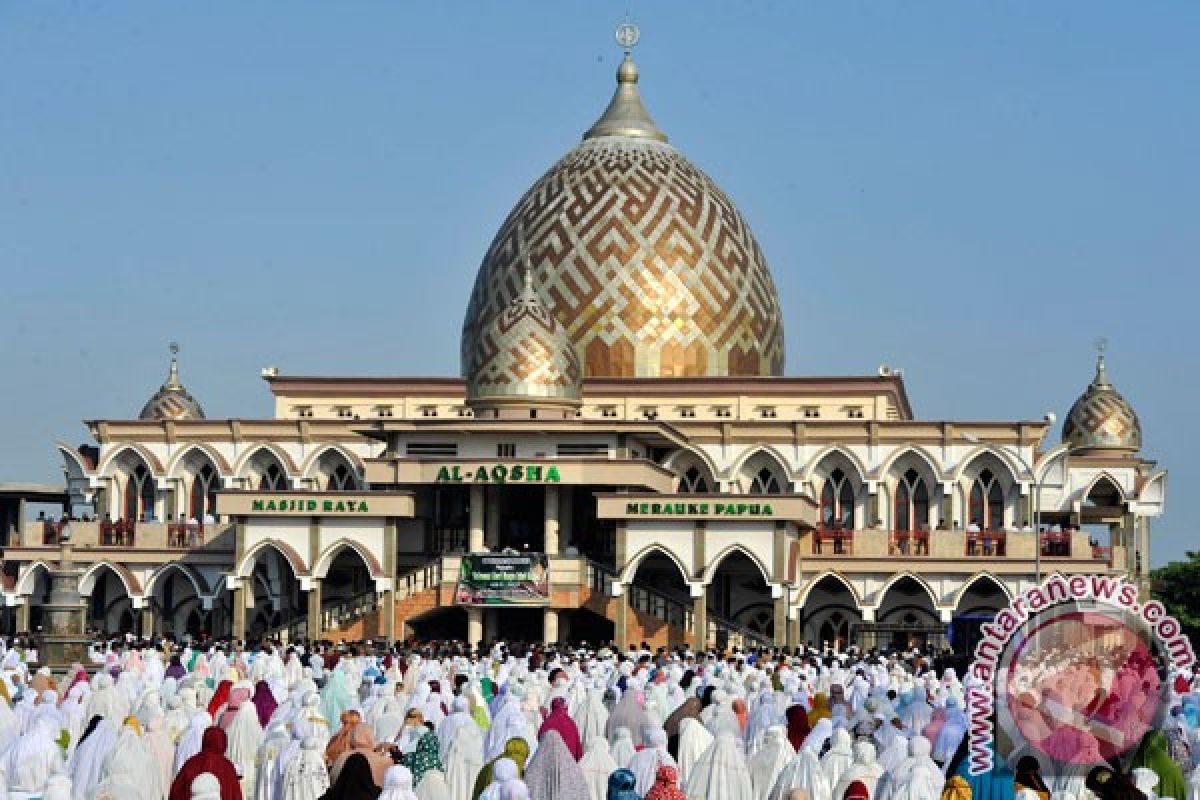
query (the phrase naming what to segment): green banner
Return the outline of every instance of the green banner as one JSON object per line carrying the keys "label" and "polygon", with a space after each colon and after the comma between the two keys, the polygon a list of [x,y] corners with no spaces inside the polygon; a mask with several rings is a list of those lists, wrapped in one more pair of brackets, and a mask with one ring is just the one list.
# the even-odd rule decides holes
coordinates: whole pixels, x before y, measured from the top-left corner
{"label": "green banner", "polygon": [[471,554],[462,557],[455,602],[460,605],[477,606],[487,605],[526,606],[548,605],[550,601],[549,564],[545,553],[531,554]]}

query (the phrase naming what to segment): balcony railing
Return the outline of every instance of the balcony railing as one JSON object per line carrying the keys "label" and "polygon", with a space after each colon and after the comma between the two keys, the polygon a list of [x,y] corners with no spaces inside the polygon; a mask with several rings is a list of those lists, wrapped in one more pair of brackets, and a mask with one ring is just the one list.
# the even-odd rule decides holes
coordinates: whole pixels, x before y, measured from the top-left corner
{"label": "balcony railing", "polygon": [[184,522],[182,523],[168,523],[167,528],[167,546],[174,548],[200,547],[204,542],[204,524],[196,522]]}
{"label": "balcony railing", "polygon": [[966,549],[965,554],[969,557],[1003,557],[1006,553],[1006,531],[983,530],[979,531],[966,531]]}
{"label": "balcony railing", "polygon": [[893,555],[916,556],[928,556],[930,552],[930,533],[926,531],[893,530],[890,537],[889,548],[889,553]]}
{"label": "balcony railing", "polygon": [[134,547],[135,541],[136,524],[131,521],[119,520],[114,522],[106,521],[100,523],[100,542],[101,546]]}
{"label": "balcony railing", "polygon": [[1103,561],[1111,565],[1113,557],[1113,552],[1111,546],[1092,545],[1092,560]]}
{"label": "balcony railing", "polygon": [[836,555],[853,555],[854,531],[847,529],[818,529],[813,532],[813,555],[820,555],[829,554]]}
{"label": "balcony railing", "polygon": [[1041,557],[1069,557],[1071,553],[1071,532],[1043,532],[1040,536]]}

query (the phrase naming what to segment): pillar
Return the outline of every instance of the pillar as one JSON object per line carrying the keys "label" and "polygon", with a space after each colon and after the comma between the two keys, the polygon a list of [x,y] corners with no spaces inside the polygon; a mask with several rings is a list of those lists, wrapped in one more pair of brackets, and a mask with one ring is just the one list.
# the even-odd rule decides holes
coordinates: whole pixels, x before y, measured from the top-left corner
{"label": "pillar", "polygon": [[628,633],[629,601],[628,592],[630,587],[626,585],[621,585],[621,595],[616,598],[616,611],[614,623],[614,639],[619,650],[628,646]]}
{"label": "pillar", "polygon": [[381,612],[383,616],[383,631],[389,643],[395,641],[396,635],[396,602],[395,589],[397,577],[397,541],[398,535],[396,518],[388,517],[385,522],[384,535],[384,572],[390,578],[389,589],[384,592],[381,600],[382,606]]}
{"label": "pillar", "polygon": [[469,491],[469,527],[468,552],[475,553],[483,552],[485,548],[484,514],[485,510],[485,493],[483,485],[472,484]]}
{"label": "pillar", "polygon": [[486,520],[485,539],[488,546],[494,549],[500,544],[500,517],[499,488],[493,488],[485,492],[486,504]]}
{"label": "pillar", "polygon": [[146,639],[152,639],[155,633],[155,623],[153,607],[148,603],[141,609],[142,637]]}
{"label": "pillar", "polygon": [[[559,542],[559,487],[546,485],[544,489],[544,552],[550,555],[557,555],[560,549]],[[550,638],[545,641],[556,641]]]}
{"label": "pillar", "polygon": [[31,596],[24,596],[24,602],[17,607],[16,630],[17,633],[26,633],[30,632],[31,607]]}
{"label": "pillar", "polygon": [[559,490],[560,503],[559,526],[560,544],[564,546],[578,546],[574,540],[572,521],[573,517],[574,487],[569,486]]}
{"label": "pillar", "polygon": [[785,586],[781,595],[774,599],[774,614],[773,629],[774,643],[776,647],[786,647],[788,643],[788,626],[787,622],[788,602],[788,592]]}
{"label": "pillar", "polygon": [[235,640],[240,640],[245,639],[246,629],[246,589],[240,585],[233,590],[233,622],[232,635]]}
{"label": "pillar", "polygon": [[484,638],[483,625],[483,616],[484,612],[482,608],[474,607],[467,607],[467,644],[474,649]]}
{"label": "pillar", "polygon": [[795,617],[786,621],[789,631],[789,646],[794,647],[802,646],[804,642],[800,614]]}
{"label": "pillar", "polygon": [[693,649],[698,652],[707,649],[708,643],[707,610],[707,586],[701,585],[692,585],[693,603]]}
{"label": "pillar", "polygon": [[543,641],[548,644],[559,642],[559,611],[551,608],[544,609],[543,630]]}
{"label": "pillar", "polygon": [[319,640],[322,635],[321,612],[322,605],[321,592],[321,580],[313,578],[307,596],[307,603],[308,607],[307,618],[307,638],[314,641]]}

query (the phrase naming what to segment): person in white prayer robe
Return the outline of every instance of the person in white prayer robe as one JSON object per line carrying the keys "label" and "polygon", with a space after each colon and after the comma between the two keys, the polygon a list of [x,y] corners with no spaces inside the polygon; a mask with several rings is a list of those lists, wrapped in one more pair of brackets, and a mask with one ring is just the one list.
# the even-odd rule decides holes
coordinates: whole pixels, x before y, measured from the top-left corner
{"label": "person in white prayer robe", "polygon": [[4,775],[9,800],[34,800],[43,794],[48,778],[56,772],[63,772],[65,765],[57,740],[61,729],[53,718],[45,715],[34,718],[28,733],[15,740],[0,756],[0,770]]}
{"label": "person in white prayer robe", "polygon": [[622,769],[628,768],[630,762],[636,752],[631,731],[627,728],[621,727],[616,729],[610,747],[610,753],[617,766]]}
{"label": "person in white prayer robe", "polygon": [[475,782],[484,764],[483,753],[484,734],[476,724],[458,726],[443,761],[451,800],[471,800]]}
{"label": "person in white prayer robe", "polygon": [[787,800],[793,790],[806,791],[811,800],[833,800],[833,789],[826,774],[822,768],[817,753],[817,748],[811,747],[807,740],[788,765],[781,771],[774,784],[767,800]]}
{"label": "person in white prayer robe", "polygon": [[679,728],[680,733],[677,748],[677,764],[681,783],[686,786],[692,771],[702,755],[709,749],[715,740],[711,733],[696,719],[689,716],[680,721]]}
{"label": "person in white prayer robe", "polygon": [[323,757],[323,748],[318,738],[311,736],[303,741],[296,757],[286,765],[279,788],[281,797],[287,800],[318,800],[328,791],[330,783],[328,772]]}
{"label": "person in white prayer robe", "polygon": [[185,762],[201,751],[203,732],[213,724],[213,718],[207,711],[197,710],[193,714],[176,747],[174,763],[174,773],[178,773]]}
{"label": "person in white prayer robe", "polygon": [[119,731],[116,725],[105,717],[99,717],[88,736],[76,748],[67,765],[67,772],[72,780],[75,800],[89,800],[93,797],[102,777],[102,771],[105,761],[117,742]]}
{"label": "person in white prayer robe", "polygon": [[42,800],[72,800],[72,784],[70,778],[61,772],[53,775],[48,779]]}
{"label": "person in white prayer robe", "polygon": [[466,697],[458,696],[453,699],[451,706],[451,712],[437,725],[436,734],[439,744],[439,752],[444,764],[453,738],[459,726],[475,723],[469,712],[469,703]]}
{"label": "person in white prayer robe", "polygon": [[594,734],[587,740],[583,757],[579,763],[586,779],[591,800],[606,800],[607,792],[608,778],[618,767],[615,761],[610,754],[607,740],[602,732]]}
{"label": "person in white prayer robe", "polygon": [[129,714],[130,709],[128,700],[116,687],[111,676],[107,674],[101,673],[94,680],[94,688],[88,702],[84,716],[90,721],[94,716],[100,715],[117,723],[123,721]]}
{"label": "person in white prayer robe", "polygon": [[255,787],[254,800],[283,800],[278,797],[278,761],[280,756],[291,742],[291,734],[283,720],[274,717],[270,720],[269,725],[255,759]]}
{"label": "person in white prayer robe", "polygon": [[877,759],[875,746],[867,741],[860,741],[853,744],[854,761],[843,773],[839,782],[834,789],[834,797],[841,797],[853,781],[860,781],[866,786],[871,796],[875,795],[878,783],[883,773],[882,768]]}
{"label": "person in white prayer robe", "polygon": [[630,759],[628,769],[633,772],[637,780],[635,790],[637,794],[643,797],[654,783],[659,767],[664,765],[677,766],[675,759],[669,753],[667,747],[667,736],[663,728],[652,728],[644,734],[645,747]]}
{"label": "person in white prayer robe", "polygon": [[852,748],[853,739],[849,731],[844,728],[836,728],[831,737],[830,748],[821,759],[821,765],[832,786],[836,787],[840,781],[842,774],[848,769],[854,758]]}
{"label": "person in white prayer robe", "polygon": [[[444,773],[440,770],[433,769],[426,771],[415,791],[415,800],[450,800],[449,790]],[[384,800],[382,794],[380,800]]]}
{"label": "person in white prayer robe", "polygon": [[116,744],[105,761],[102,771],[102,778],[95,792],[94,800],[162,800],[166,795],[158,769],[149,768],[152,758],[138,732],[131,725],[124,725],[119,733]]}
{"label": "person in white prayer robe", "polygon": [[586,691],[586,695],[581,708],[578,713],[572,712],[571,716],[576,720],[581,741],[587,743],[594,735],[604,736],[609,714],[603,702],[605,688],[603,679],[597,678]]}
{"label": "person in white prayer robe", "polygon": [[750,759],[748,764],[755,796],[759,800],[766,800],[779,775],[795,756],[795,751],[788,739],[786,727],[776,725],[768,728],[762,744]]}
{"label": "person in white prayer robe", "polygon": [[747,765],[736,736],[728,732],[722,732],[696,764],[686,784],[685,793],[690,798],[703,798],[707,800],[754,800],[753,786]]}
{"label": "person in white prayer robe", "polygon": [[4,751],[9,745],[19,737],[21,732],[20,728],[21,724],[19,719],[7,702],[0,701],[0,752]]}
{"label": "person in white prayer robe", "polygon": [[243,797],[252,797],[256,783],[256,758],[264,737],[263,731],[258,719],[256,708],[252,702],[246,701],[240,705],[226,732],[227,736],[226,756],[233,764],[241,778]]}
{"label": "person in white prayer robe", "polygon": [[910,755],[893,774],[886,776],[886,780],[881,780],[878,788],[876,800],[926,800],[940,797],[944,784],[944,777],[940,768],[930,757],[931,744],[924,736],[916,735],[909,742]]}

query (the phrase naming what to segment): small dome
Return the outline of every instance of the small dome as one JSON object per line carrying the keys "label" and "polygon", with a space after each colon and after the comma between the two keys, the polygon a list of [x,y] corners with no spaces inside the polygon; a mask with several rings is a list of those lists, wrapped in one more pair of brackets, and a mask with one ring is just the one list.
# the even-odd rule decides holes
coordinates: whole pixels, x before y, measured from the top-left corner
{"label": "small dome", "polygon": [[1134,452],[1140,450],[1142,443],[1142,434],[1140,422],[1134,409],[1115,389],[1107,378],[1103,351],[1098,357],[1095,378],[1070,409],[1063,424],[1062,439],[1072,451],[1107,450]]}
{"label": "small dome", "polygon": [[186,389],[179,379],[177,360],[178,346],[172,342],[171,349],[172,355],[167,379],[159,389],[147,402],[139,415],[140,420],[157,420],[166,419],[175,420],[204,419],[205,415],[201,406]]}
{"label": "small dome", "polygon": [[581,370],[578,357],[567,333],[544,304],[533,285],[531,271],[527,268],[524,274],[523,287],[502,313],[493,317],[480,331],[477,343],[466,364],[467,402],[471,407],[550,405],[579,407],[581,395]]}

